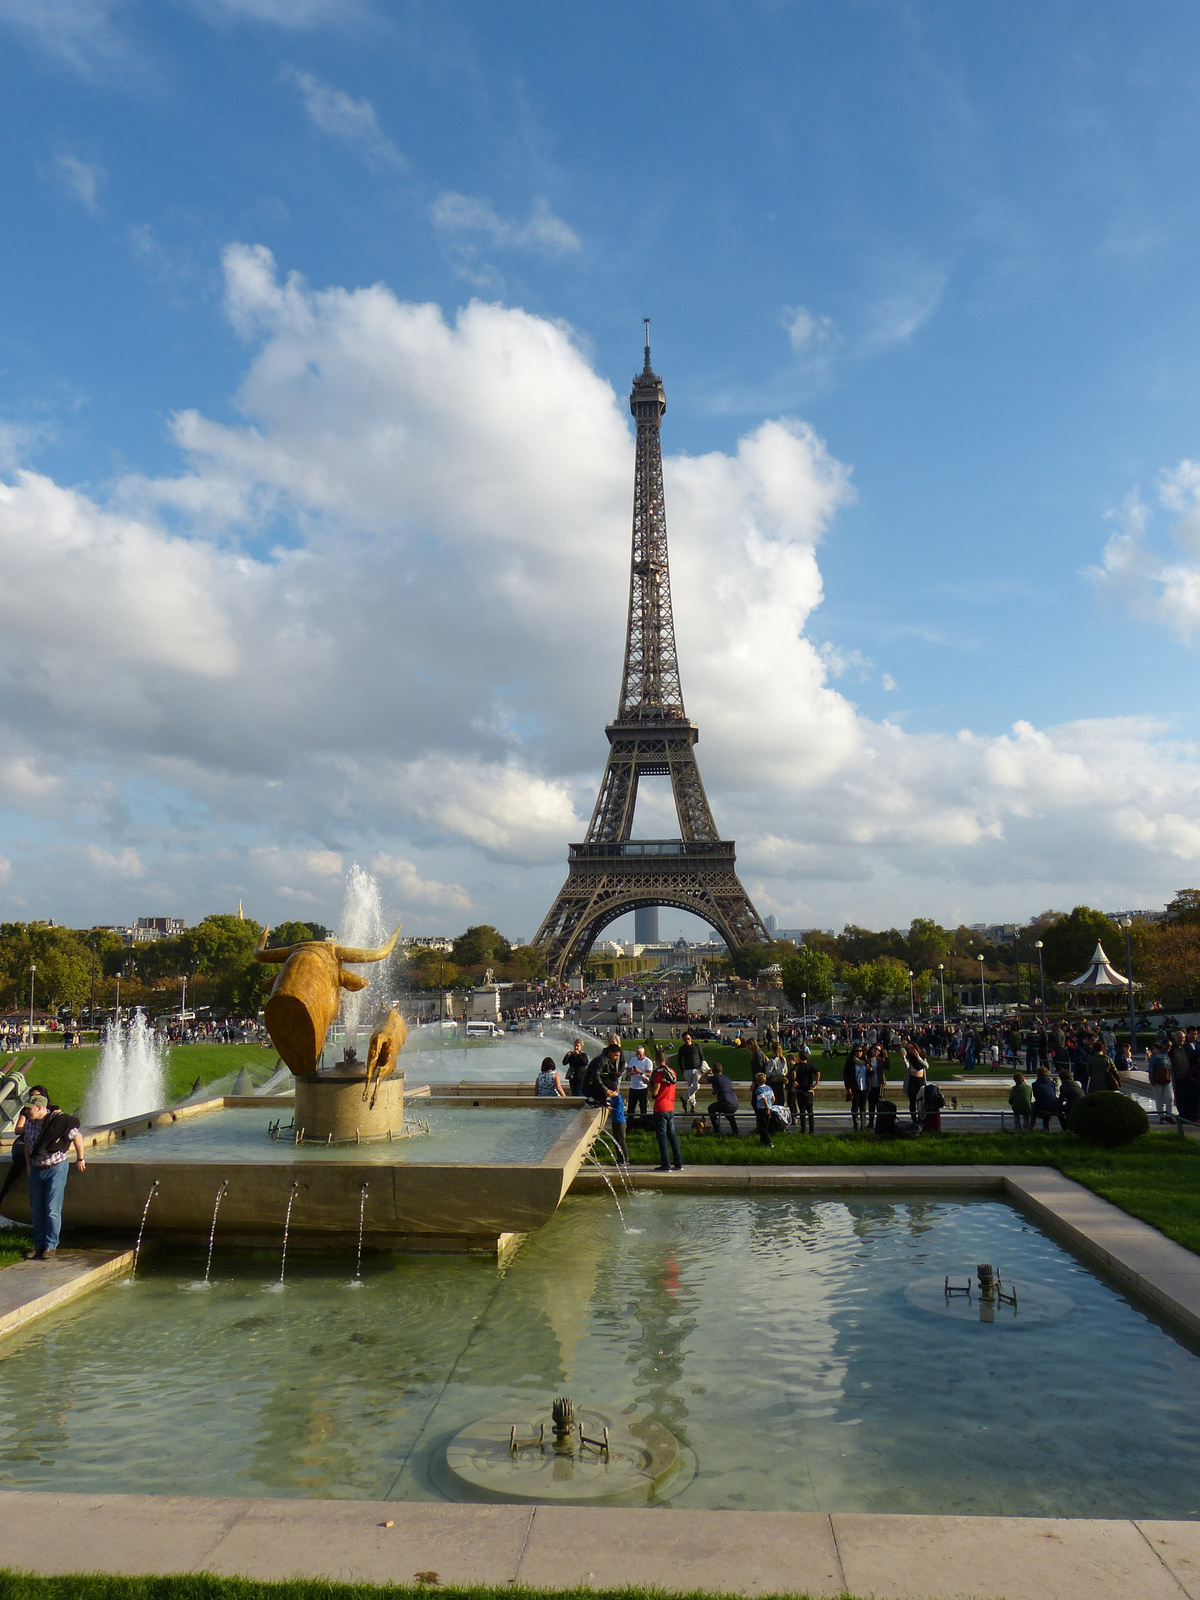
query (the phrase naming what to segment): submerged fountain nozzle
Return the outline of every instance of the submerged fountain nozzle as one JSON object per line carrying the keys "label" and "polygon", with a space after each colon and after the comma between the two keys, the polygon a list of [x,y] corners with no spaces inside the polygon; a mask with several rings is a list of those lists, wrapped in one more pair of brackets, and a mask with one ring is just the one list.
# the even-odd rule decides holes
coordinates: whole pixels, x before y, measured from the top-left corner
{"label": "submerged fountain nozzle", "polygon": [[983,1297],[991,1299],[1000,1283],[999,1275],[991,1264],[981,1263],[977,1265],[978,1280]]}
{"label": "submerged fountain nozzle", "polygon": [[563,1445],[570,1441],[574,1430],[574,1407],[572,1398],[563,1396],[555,1399],[552,1406],[552,1425],[556,1444]]}

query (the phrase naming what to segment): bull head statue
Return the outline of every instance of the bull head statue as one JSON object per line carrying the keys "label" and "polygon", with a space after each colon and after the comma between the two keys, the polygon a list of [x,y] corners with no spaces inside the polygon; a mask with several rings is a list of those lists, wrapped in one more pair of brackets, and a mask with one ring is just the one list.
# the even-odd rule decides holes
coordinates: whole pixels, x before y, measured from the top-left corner
{"label": "bull head statue", "polygon": [[265,1024],[282,1060],[298,1077],[315,1074],[329,1027],[340,1009],[340,990],[358,991],[366,987],[369,979],[347,969],[347,964],[377,962],[390,956],[400,931],[399,925],[386,943],[375,949],[364,949],[316,940],[284,947],[266,948],[269,928],[264,928],[253,953],[257,961],[282,965],[265,1007]]}

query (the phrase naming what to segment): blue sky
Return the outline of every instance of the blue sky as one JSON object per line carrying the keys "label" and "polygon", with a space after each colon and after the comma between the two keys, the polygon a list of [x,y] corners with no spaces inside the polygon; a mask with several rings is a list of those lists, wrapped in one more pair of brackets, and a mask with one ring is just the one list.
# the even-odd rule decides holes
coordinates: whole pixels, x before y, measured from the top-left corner
{"label": "blue sky", "polygon": [[0,261],[0,586],[4,636],[0,848],[3,915],[112,920],[159,910],[193,917],[242,897],[263,915],[334,915],[350,859],[376,860],[397,911],[422,930],[484,917],[532,934],[591,806],[618,684],[631,456],[623,407],[646,313],[667,392],[668,501],[684,683],[719,824],[738,840],[747,885],[782,924],[1017,918],[1058,903],[1157,904],[1200,869],[1194,671],[1200,597],[1200,319],[1196,287],[1200,18],[1193,6],[853,4],[409,6],[312,0],[198,0],[191,4],[0,0],[4,248]]}

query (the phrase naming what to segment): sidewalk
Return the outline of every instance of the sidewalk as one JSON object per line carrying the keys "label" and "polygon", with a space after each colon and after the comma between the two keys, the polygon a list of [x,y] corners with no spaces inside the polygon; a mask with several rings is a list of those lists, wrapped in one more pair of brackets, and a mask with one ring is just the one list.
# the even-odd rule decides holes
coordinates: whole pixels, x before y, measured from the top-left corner
{"label": "sidewalk", "polygon": [[54,1538],[19,1542],[19,1569],[48,1575],[92,1571],[144,1576],[196,1572],[263,1580],[297,1577],[376,1583],[610,1588],[637,1583],[755,1595],[787,1591],[896,1600],[964,1600],[975,1595],[1012,1600],[1200,1600],[1200,1523],[834,1514],[684,1511],[334,1501],[283,1501],[12,1492],[3,1499],[10,1527],[54,1529]]}

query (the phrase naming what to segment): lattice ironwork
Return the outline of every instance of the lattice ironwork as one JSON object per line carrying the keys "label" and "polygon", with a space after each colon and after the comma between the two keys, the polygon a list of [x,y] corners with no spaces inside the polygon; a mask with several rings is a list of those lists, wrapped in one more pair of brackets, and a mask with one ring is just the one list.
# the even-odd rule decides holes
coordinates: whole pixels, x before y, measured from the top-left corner
{"label": "lattice ironwork", "polygon": [[[570,962],[582,960],[603,928],[625,912],[647,906],[672,906],[703,918],[731,947],[768,940],[767,930],[736,875],[734,843],[719,839],[694,753],[699,729],[686,717],[679,675],[670,588],[660,429],[666,406],[661,379],[651,370],[648,324],[644,368],[634,379],[630,407],[637,425],[630,598],[624,667],[617,718],[605,728],[611,751],[585,841],[569,846],[569,877],[533,941],[545,956],[552,975],[561,976]],[[679,840],[633,841],[631,836],[640,776],[669,775],[680,828]]]}

